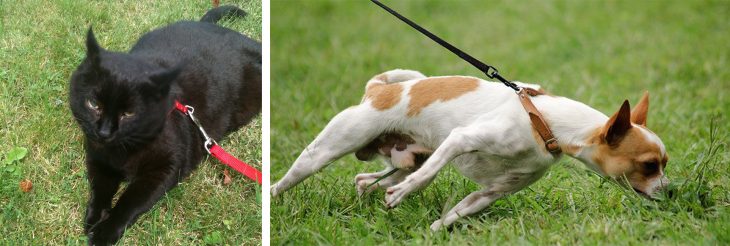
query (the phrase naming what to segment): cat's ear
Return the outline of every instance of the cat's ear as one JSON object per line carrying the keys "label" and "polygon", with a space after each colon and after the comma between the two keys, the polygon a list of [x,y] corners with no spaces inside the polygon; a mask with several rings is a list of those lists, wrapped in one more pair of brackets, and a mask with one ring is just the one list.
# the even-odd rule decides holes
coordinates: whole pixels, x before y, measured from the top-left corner
{"label": "cat's ear", "polygon": [[86,59],[92,63],[94,65],[98,65],[99,63],[99,55],[102,49],[99,45],[94,35],[92,26],[90,26],[87,32],[86,43]]}
{"label": "cat's ear", "polygon": [[182,66],[179,65],[169,69],[153,74],[149,78],[152,84],[152,88],[156,94],[162,96],[166,96],[169,92],[170,87],[182,70]]}

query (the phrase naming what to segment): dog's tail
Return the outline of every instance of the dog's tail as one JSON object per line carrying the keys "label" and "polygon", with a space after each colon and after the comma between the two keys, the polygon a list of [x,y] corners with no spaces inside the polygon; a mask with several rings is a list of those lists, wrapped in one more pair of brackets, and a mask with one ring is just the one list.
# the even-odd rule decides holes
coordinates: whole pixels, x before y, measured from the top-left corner
{"label": "dog's tail", "polygon": [[220,20],[226,17],[244,17],[248,14],[245,11],[237,7],[230,5],[225,5],[227,6],[222,6],[214,8],[208,11],[200,20],[202,22],[207,22],[216,23]]}
{"label": "dog's tail", "polygon": [[398,69],[394,69],[380,74],[375,76],[368,81],[366,88],[368,88],[374,85],[381,85],[400,82],[417,79],[422,79],[427,77],[421,73],[417,71],[411,70]]}

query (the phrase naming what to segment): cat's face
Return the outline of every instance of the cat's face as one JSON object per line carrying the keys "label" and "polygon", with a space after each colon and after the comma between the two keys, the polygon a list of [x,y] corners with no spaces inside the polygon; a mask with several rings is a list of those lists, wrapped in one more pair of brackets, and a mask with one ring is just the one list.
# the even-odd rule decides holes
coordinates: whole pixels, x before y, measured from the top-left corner
{"label": "cat's face", "polygon": [[71,77],[70,103],[73,114],[89,141],[107,146],[131,147],[148,141],[159,134],[169,112],[172,108],[173,100],[169,95],[170,87],[178,73],[178,69],[166,70],[125,54],[105,51],[99,47],[90,28],[87,38],[87,56]]}

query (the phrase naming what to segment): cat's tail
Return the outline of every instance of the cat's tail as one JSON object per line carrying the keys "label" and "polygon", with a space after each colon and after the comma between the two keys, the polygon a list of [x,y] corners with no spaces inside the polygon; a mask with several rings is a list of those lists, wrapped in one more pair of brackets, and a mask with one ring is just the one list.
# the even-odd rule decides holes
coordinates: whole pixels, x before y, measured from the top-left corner
{"label": "cat's tail", "polygon": [[220,20],[226,17],[243,17],[247,15],[245,11],[237,7],[230,5],[225,5],[227,6],[222,6],[214,8],[208,11],[200,20],[202,22],[207,22],[216,23]]}

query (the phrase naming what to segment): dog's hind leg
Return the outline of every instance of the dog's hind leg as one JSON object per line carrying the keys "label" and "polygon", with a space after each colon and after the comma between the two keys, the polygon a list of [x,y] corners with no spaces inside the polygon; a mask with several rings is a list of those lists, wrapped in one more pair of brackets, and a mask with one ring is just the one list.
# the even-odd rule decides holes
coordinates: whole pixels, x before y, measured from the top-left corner
{"label": "dog's hind leg", "polygon": [[367,106],[362,105],[349,108],[341,112],[332,119],[314,141],[305,148],[284,177],[271,187],[271,195],[274,197],[289,189],[323,168],[333,161],[364,146],[380,134],[383,130],[381,125],[364,119],[371,118],[370,114],[377,113]]}

